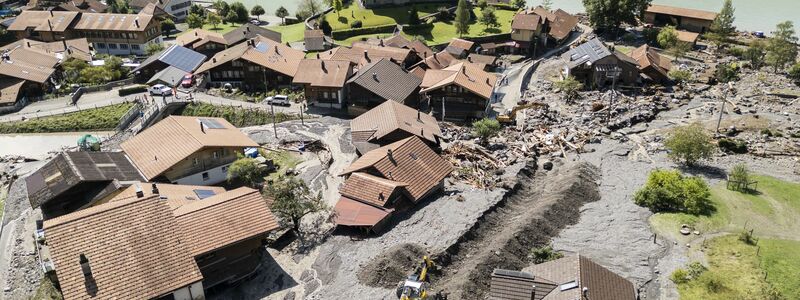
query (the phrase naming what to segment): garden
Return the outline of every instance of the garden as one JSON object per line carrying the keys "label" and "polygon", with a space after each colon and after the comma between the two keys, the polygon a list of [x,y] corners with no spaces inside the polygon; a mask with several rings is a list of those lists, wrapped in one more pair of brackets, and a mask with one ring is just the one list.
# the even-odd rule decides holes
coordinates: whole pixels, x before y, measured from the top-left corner
{"label": "garden", "polygon": [[120,119],[133,105],[133,103],[123,103],[104,107],[89,109],[57,116],[52,116],[13,122],[0,123],[0,133],[45,133],[54,132],[95,131],[114,130],[119,123]]}

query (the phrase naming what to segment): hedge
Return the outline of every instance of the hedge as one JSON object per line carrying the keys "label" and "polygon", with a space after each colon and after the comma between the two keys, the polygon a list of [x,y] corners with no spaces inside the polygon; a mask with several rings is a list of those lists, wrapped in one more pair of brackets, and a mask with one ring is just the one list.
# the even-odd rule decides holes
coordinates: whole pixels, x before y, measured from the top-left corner
{"label": "hedge", "polygon": [[489,3],[489,6],[492,6],[496,8],[497,9],[513,11],[515,11],[519,10],[518,8],[512,5],[503,3]]}
{"label": "hedge", "polygon": [[389,24],[387,25],[374,26],[370,27],[356,28],[341,30],[334,31],[330,34],[334,40],[344,40],[351,37],[356,36],[372,34],[385,33],[389,33],[393,32],[397,25],[395,24]]}
{"label": "hedge", "polygon": [[146,92],[148,88],[148,86],[144,85],[134,85],[136,86],[127,87],[119,89],[118,92],[119,96],[125,96],[127,95],[139,93]]}

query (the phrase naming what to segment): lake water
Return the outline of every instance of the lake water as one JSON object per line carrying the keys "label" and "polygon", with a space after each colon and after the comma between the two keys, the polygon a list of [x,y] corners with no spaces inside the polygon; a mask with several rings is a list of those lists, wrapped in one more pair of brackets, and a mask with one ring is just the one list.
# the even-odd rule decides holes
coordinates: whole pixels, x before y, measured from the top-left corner
{"label": "lake water", "polygon": [[103,138],[114,134],[114,132],[69,132],[67,133],[24,134],[0,134],[0,156],[9,155],[20,155],[31,158],[39,159],[43,159],[47,157],[49,151],[58,151],[65,147],[77,146],[77,142],[79,138],[86,134],[90,134]]}
{"label": "lake water", "polygon": [[[734,0],[733,4],[736,9],[736,17],[735,24],[741,30],[771,32],[777,23],[788,20],[793,21],[796,27],[800,30],[800,0]],[[698,9],[718,12],[722,6],[723,0],[654,0],[652,3]],[[273,14],[278,7],[285,6],[293,16],[300,0],[243,0],[242,2],[249,8],[256,4],[262,5],[268,14]],[[582,0],[553,0],[553,7],[560,8],[572,13],[583,12]],[[529,6],[541,5],[542,0],[528,0]]]}

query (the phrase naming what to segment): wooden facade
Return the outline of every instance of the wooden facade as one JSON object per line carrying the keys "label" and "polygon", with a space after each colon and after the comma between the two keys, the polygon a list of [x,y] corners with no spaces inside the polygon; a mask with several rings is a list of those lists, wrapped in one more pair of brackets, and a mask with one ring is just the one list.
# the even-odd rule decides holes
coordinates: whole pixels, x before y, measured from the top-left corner
{"label": "wooden facade", "polygon": [[264,246],[264,240],[265,236],[259,235],[249,239],[233,244],[224,247],[196,257],[195,260],[203,276],[203,288],[209,289],[219,285],[228,284],[232,284],[248,277],[256,272],[260,264],[261,256],[266,252]]}
{"label": "wooden facade", "polygon": [[225,83],[229,83],[234,86],[249,91],[257,91],[267,89],[273,89],[290,86],[292,81],[292,77],[261,66],[255,63],[242,59],[237,59],[215,67],[208,71],[209,77],[209,81],[213,87],[222,87]]}
{"label": "wooden facade", "polygon": [[195,174],[233,163],[237,159],[237,155],[243,152],[242,148],[232,147],[226,148],[207,148],[192,154],[171,167],[169,170],[165,171],[162,175],[166,181],[173,182],[179,179]]}
{"label": "wooden facade", "polygon": [[437,119],[460,122],[464,122],[485,117],[489,101],[485,98],[457,85],[449,85],[438,89],[426,92],[426,94],[429,99],[427,105]]}
{"label": "wooden facade", "polygon": [[[356,84],[350,83],[347,87],[348,114],[352,116],[358,116],[383,103],[390,100],[390,99],[386,99]],[[418,88],[405,99],[391,99],[400,103],[413,107],[417,107],[418,103]]]}

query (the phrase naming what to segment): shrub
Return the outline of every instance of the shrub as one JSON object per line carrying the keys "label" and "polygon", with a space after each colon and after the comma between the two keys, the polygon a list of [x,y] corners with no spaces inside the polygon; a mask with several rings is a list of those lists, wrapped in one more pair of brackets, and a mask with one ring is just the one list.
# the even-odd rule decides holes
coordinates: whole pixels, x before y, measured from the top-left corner
{"label": "shrub", "polygon": [[736,139],[723,138],[718,141],[718,145],[721,151],[726,153],[730,153],[743,154],[748,152],[747,143],[744,141]]}
{"label": "shrub", "polygon": [[563,253],[555,252],[550,245],[540,247],[531,249],[530,255],[534,264],[538,264],[558,259],[563,257]]}
{"label": "shrub", "polygon": [[435,16],[436,20],[441,22],[448,21],[452,19],[452,15],[446,6],[442,6],[437,9],[437,15]]}
{"label": "shrub", "polygon": [[733,47],[729,49],[728,50],[728,54],[737,58],[742,59],[744,56],[746,50],[744,48],[740,47]]}
{"label": "shrub", "polygon": [[490,138],[497,134],[501,129],[499,122],[495,119],[484,118],[484,119],[479,120],[472,123],[472,134],[480,138],[482,144],[486,144]]}
{"label": "shrub", "polygon": [[658,40],[657,38],[660,32],[660,29],[656,28],[645,28],[642,33],[644,37],[646,42],[651,45],[658,45]]}
{"label": "shrub", "polygon": [[577,98],[580,96],[579,91],[583,89],[583,84],[571,76],[555,83],[556,87],[564,92],[567,100],[572,100]]}
{"label": "shrub", "polygon": [[789,69],[788,73],[790,78],[796,81],[800,81],[800,63],[796,63]]}
{"label": "shrub", "polygon": [[670,71],[669,71],[668,75],[670,78],[672,80],[678,84],[683,85],[689,82],[692,78],[692,73],[688,70],[675,69]]}
{"label": "shrub", "polygon": [[706,214],[714,209],[710,200],[710,189],[703,179],[696,177],[685,177],[675,170],[655,170],[650,173],[644,187],[634,194],[634,202],[638,205],[649,208],[652,212],[672,212],[681,211],[696,215]]}
{"label": "shrub", "polygon": [[227,177],[228,182],[232,182],[234,179],[238,179],[246,185],[254,189],[260,181],[263,180],[263,173],[255,159],[247,157],[241,157],[235,161],[230,165]]}
{"label": "shrub", "polygon": [[703,128],[698,122],[688,126],[677,128],[670,135],[665,142],[665,146],[669,151],[669,157],[677,162],[683,163],[690,166],[695,164],[699,160],[709,158],[713,153],[714,148],[710,136],[705,133]]}
{"label": "shrub", "polygon": [[687,274],[690,279],[695,279],[699,277],[702,273],[706,271],[707,269],[702,263],[698,262],[691,262],[687,267]]}
{"label": "shrub", "polygon": [[146,92],[148,87],[145,85],[135,85],[128,87],[122,88],[118,90],[118,95],[120,96],[124,96],[132,94],[141,93]]}
{"label": "shrub", "polygon": [[670,275],[670,280],[677,284],[681,284],[689,282],[688,273],[685,269],[678,268]]}
{"label": "shrub", "polygon": [[733,81],[738,78],[739,70],[739,66],[733,62],[729,64],[720,64],[718,65],[715,73],[715,77],[717,81],[725,83]]}
{"label": "shrub", "polygon": [[363,24],[361,20],[354,20],[354,21],[350,23],[350,27],[353,28],[360,28],[364,25]]}
{"label": "shrub", "polygon": [[332,38],[336,40],[343,40],[354,36],[375,34],[386,33],[391,33],[397,26],[393,24],[389,24],[387,25],[373,26],[371,27],[355,28],[333,31],[331,33]]}
{"label": "shrub", "polygon": [[632,33],[628,32],[630,33],[627,33],[622,36],[622,40],[628,43],[631,43],[635,41],[636,39],[636,35]]}
{"label": "shrub", "polygon": [[744,230],[739,233],[738,240],[744,242],[745,244],[752,245],[756,245],[757,241],[757,240],[752,233],[752,231]]}
{"label": "shrub", "polygon": [[712,293],[717,293],[721,291],[724,287],[724,286],[720,279],[719,279],[715,276],[708,276],[704,278],[703,283],[707,291],[711,292]]}

